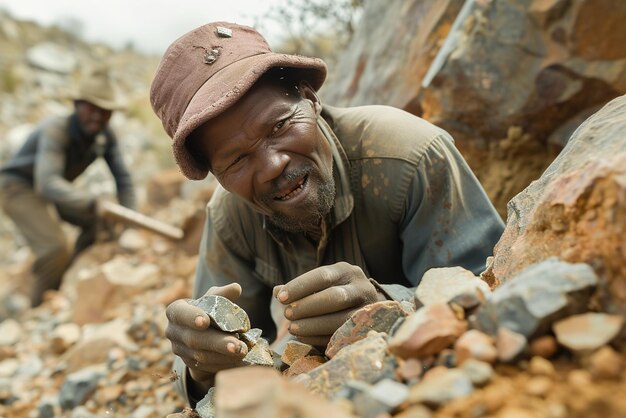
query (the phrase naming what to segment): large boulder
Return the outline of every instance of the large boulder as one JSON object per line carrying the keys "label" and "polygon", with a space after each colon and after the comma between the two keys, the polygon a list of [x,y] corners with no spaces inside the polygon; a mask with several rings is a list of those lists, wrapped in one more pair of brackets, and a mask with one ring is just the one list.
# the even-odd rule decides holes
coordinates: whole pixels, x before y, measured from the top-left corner
{"label": "large boulder", "polygon": [[575,128],[610,100],[626,92],[626,2],[622,0],[521,0],[511,1],[477,0],[458,1],[407,0],[399,7],[390,7],[387,2],[367,2],[360,26],[321,93],[324,100],[336,105],[389,104],[418,115],[446,129],[455,137],[457,145],[484,186],[489,196],[504,217],[507,201],[538,177],[564,145]]}
{"label": "large boulder", "polygon": [[330,69],[329,79],[321,91],[322,98],[330,104],[341,106],[348,106],[368,104],[386,104],[401,108],[417,114],[421,113],[417,97],[420,90],[421,82],[461,7],[464,0],[409,0],[397,3],[378,1],[365,2],[363,16],[348,48],[342,53],[335,68]]}
{"label": "large boulder", "polygon": [[626,95],[612,101],[591,117],[576,130],[566,147],[540,178],[509,202],[507,226],[503,235],[494,250],[493,273],[498,280],[505,282],[527,266],[554,255],[567,262],[583,262],[591,265],[600,278],[595,300],[599,308],[611,312],[626,314],[626,253],[624,245],[626,228]]}

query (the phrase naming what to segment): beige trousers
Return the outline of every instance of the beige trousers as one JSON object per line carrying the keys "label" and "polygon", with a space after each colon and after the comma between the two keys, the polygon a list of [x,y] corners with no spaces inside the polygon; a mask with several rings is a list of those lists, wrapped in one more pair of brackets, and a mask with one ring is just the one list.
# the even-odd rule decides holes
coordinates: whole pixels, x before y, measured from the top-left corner
{"label": "beige trousers", "polygon": [[[15,224],[25,239],[35,256],[35,260],[32,267],[33,279],[31,286],[31,303],[33,307],[40,304],[45,291],[60,288],[63,275],[69,266],[74,255],[94,242],[95,235],[93,218],[89,223],[90,216],[83,214],[69,213],[57,207],[35,193],[31,185],[18,179],[4,177],[0,177],[0,205],[6,214]],[[63,231],[61,225],[61,218],[84,228],[73,249]]]}

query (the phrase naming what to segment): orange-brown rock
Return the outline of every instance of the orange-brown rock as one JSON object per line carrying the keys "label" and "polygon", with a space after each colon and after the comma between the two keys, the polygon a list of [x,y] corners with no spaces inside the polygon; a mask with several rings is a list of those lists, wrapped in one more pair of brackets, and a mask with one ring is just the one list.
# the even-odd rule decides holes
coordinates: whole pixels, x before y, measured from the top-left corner
{"label": "orange-brown rock", "polygon": [[116,310],[124,306],[129,299],[136,295],[143,293],[147,289],[157,284],[159,269],[158,265],[147,263],[136,263],[119,256],[102,265],[99,270],[92,276],[87,276],[78,281],[76,288],[77,297],[74,306],[73,321],[78,324],[83,324],[95,322],[103,322],[116,316]]}
{"label": "orange-brown rock", "polygon": [[496,347],[498,354],[498,359],[503,362],[513,362],[521,358],[529,345],[525,336],[510,330],[504,327],[500,327],[497,332],[496,339]]}
{"label": "orange-brown rock", "polygon": [[382,301],[368,305],[358,310],[340,327],[335,331],[330,340],[325,351],[326,356],[330,358],[334,357],[343,347],[365,338],[370,331],[375,331],[389,333],[391,329],[398,320],[409,315],[398,301]]}
{"label": "orange-brown rock", "polygon": [[557,352],[558,348],[556,340],[554,336],[550,335],[544,335],[546,336],[539,337],[530,342],[530,351],[531,355],[536,356],[540,356],[546,358],[550,358]]}
{"label": "orange-brown rock", "polygon": [[466,360],[471,358],[492,364],[495,362],[498,356],[498,352],[496,348],[494,339],[490,336],[477,330],[472,329],[466,332],[458,338],[454,345],[458,364],[460,365]]}
{"label": "orange-brown rock", "polygon": [[389,342],[389,351],[402,358],[423,357],[438,353],[453,344],[456,340],[467,328],[467,323],[457,318],[452,310],[447,304],[435,303],[420,309],[406,319]]}
{"label": "orange-brown rock", "polygon": [[181,195],[181,186],[186,179],[176,167],[171,169],[162,171],[152,176],[149,181],[146,188],[146,199],[149,204],[155,207],[167,206],[170,201]]}
{"label": "orange-brown rock", "polygon": [[600,313],[594,313],[590,312],[583,314],[569,317],[556,322],[553,326],[554,332],[559,343],[574,352],[591,352],[610,342],[619,334],[623,327],[624,323],[624,317],[617,315],[611,315]]}
{"label": "orange-brown rock", "polygon": [[286,377],[291,377],[299,375],[303,373],[307,373],[311,371],[317,367],[325,363],[325,359],[320,356],[305,356],[307,357],[302,357],[294,361],[293,363],[284,373]]}
{"label": "orange-brown rock", "polygon": [[567,262],[584,262],[592,266],[601,280],[595,296],[596,305],[607,311],[622,314],[626,313],[626,256],[623,243],[626,232],[626,138],[626,96],[620,96],[586,121],[571,138],[567,146],[541,177],[509,203],[509,216],[505,232],[495,248],[493,272],[498,279],[504,282],[529,265],[556,255]]}
{"label": "orange-brown rock", "polygon": [[622,378],[624,370],[624,359],[614,350],[609,346],[604,346],[590,356],[588,362],[588,368],[594,379],[614,379],[618,380]]}
{"label": "orange-brown rock", "polygon": [[215,395],[215,415],[221,418],[256,417],[270,417],[297,416],[303,418],[314,418],[322,416],[326,418],[349,418],[350,414],[346,413],[342,409],[319,397],[313,395],[302,386],[281,376],[277,371],[270,368],[255,366],[227,370],[217,373]]}
{"label": "orange-brown rock", "polygon": [[449,131],[500,212],[504,217],[506,202],[539,176],[554,157],[554,149],[561,149],[573,131],[583,120],[610,100],[626,92],[626,36],[622,26],[626,18],[626,3],[622,0],[558,0],[478,1],[469,2],[412,0],[403,2],[403,7],[390,7],[384,2],[367,2],[362,21],[346,52],[341,58],[322,91],[322,96],[329,104],[342,105],[386,104],[402,108],[437,124]]}
{"label": "orange-brown rock", "polygon": [[359,380],[365,383],[374,383],[385,377],[392,376],[396,365],[395,361],[388,351],[386,338],[386,334],[373,332],[369,336],[341,350],[334,358],[313,370],[308,375],[307,388],[314,393],[332,399],[346,383],[352,380]]}
{"label": "orange-brown rock", "polygon": [[286,343],[283,353],[281,355],[281,359],[284,364],[291,366],[298,360],[313,353],[318,355],[320,354],[312,345],[303,343],[297,340],[291,340]]}

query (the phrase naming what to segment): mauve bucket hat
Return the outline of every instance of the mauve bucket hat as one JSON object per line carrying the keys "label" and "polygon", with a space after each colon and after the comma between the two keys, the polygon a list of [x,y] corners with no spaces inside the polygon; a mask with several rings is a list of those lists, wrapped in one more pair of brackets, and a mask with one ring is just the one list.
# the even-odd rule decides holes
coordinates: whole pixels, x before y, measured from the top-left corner
{"label": "mauve bucket hat", "polygon": [[261,76],[271,68],[281,67],[300,72],[301,78],[308,81],[315,90],[319,89],[325,80],[327,69],[326,64],[320,59],[272,52],[266,40],[253,28],[225,22],[216,22],[201,26],[177,39],[167,49],[158,67],[151,86],[150,99],[154,111],[161,120],[165,130],[172,139],[173,155],[183,174],[189,179],[200,180],[207,176],[209,167],[196,160],[185,145],[186,140],[193,131],[212,118],[223,112],[240,99]]}

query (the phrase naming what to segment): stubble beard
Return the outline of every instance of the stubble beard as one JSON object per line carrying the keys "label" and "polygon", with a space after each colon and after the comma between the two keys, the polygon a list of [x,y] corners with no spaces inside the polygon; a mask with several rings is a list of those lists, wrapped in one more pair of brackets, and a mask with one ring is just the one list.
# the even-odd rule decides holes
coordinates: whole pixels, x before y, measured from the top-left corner
{"label": "stubble beard", "polygon": [[319,229],[321,221],[330,211],[334,204],[335,196],[336,192],[334,179],[332,173],[326,178],[322,177],[317,169],[303,168],[287,174],[286,176],[289,180],[299,178],[304,174],[308,175],[308,187],[313,187],[317,186],[318,193],[309,195],[303,205],[306,209],[296,216],[291,215],[280,212],[275,212],[269,217],[269,221],[275,226],[287,232],[295,233],[316,231]]}

